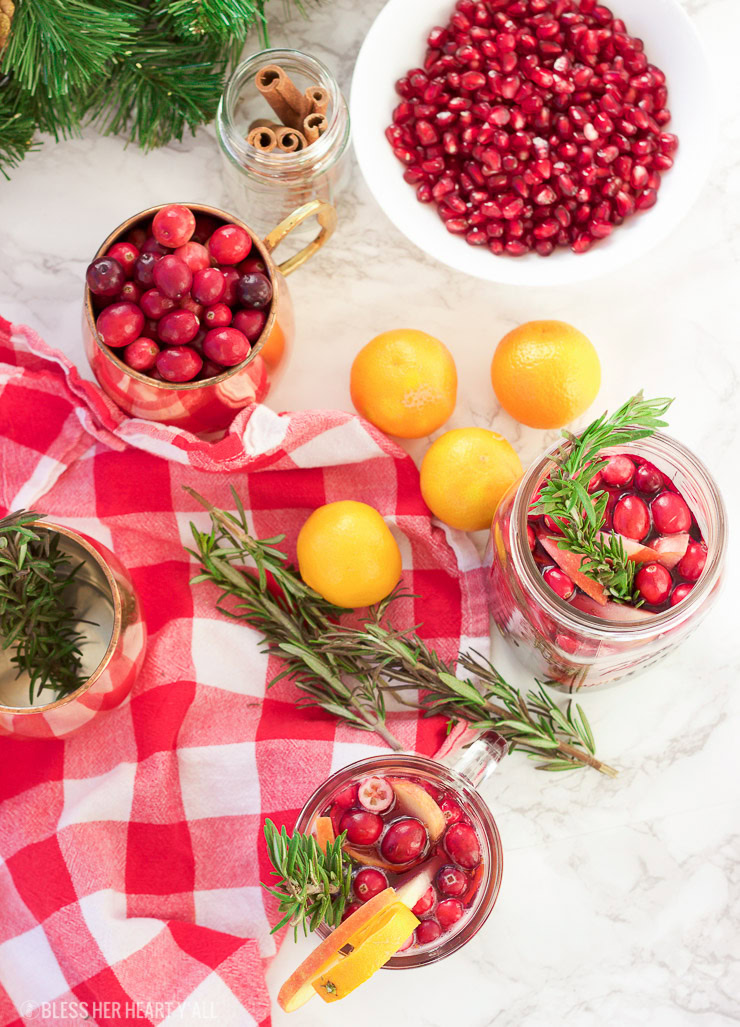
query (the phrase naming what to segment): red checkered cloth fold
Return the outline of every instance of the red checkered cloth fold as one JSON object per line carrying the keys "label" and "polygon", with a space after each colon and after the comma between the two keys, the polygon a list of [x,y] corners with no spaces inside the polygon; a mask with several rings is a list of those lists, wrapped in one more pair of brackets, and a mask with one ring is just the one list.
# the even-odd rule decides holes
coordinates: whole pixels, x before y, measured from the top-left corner
{"label": "red checkered cloth fold", "polygon": [[[83,1014],[104,1027],[200,1022],[209,1016],[222,1027],[269,1023],[270,1009],[263,970],[276,950],[274,901],[259,887],[269,870],[261,831],[265,816],[290,827],[307,796],[330,774],[353,760],[384,749],[379,738],[339,723],[321,711],[296,706],[297,690],[285,680],[266,691],[278,663],[260,652],[258,633],[215,613],[215,588],[188,584],[197,567],[182,547],[191,544],[189,522],[205,528],[209,519],[181,488],[189,484],[220,507],[232,508],[230,485],[240,493],[257,536],[285,535],[289,552],[309,511],[326,502],[350,497],[373,504],[390,525],[402,551],[405,585],[421,599],[400,599],[395,616],[397,625],[423,623],[419,632],[449,659],[468,643],[482,645],[488,626],[479,559],[468,539],[432,525],[412,459],[373,427],[348,413],[329,411],[277,414],[260,405],[241,412],[222,441],[206,442],[183,431],[127,417],[29,329],[0,321],[0,513],[26,506],[102,541],[128,566],[139,593],[150,635],[145,664],[130,699],[65,740],[0,739],[0,1027],[25,1023],[78,1024]],[[442,721],[392,712],[389,726],[409,748],[431,755],[445,739]]]}

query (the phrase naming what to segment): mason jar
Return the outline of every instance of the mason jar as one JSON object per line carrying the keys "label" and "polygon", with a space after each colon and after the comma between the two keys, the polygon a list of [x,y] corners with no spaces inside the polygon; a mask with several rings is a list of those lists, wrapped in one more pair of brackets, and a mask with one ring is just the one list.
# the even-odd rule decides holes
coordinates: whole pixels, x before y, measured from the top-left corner
{"label": "mason jar", "polygon": [[518,660],[536,676],[567,692],[616,682],[641,672],[671,652],[693,632],[716,602],[722,580],[727,540],[726,511],[716,483],[702,462],[678,441],[660,432],[647,438],[611,447],[610,452],[636,456],[653,463],[681,494],[692,511],[708,549],[704,570],[686,598],[668,609],[647,618],[620,621],[604,619],[582,611],[558,596],[544,581],[531,552],[527,532],[528,511],[543,480],[554,470],[553,454],[562,447],[562,439],[537,460],[503,497],[492,522],[486,560],[490,611],[495,624]]}

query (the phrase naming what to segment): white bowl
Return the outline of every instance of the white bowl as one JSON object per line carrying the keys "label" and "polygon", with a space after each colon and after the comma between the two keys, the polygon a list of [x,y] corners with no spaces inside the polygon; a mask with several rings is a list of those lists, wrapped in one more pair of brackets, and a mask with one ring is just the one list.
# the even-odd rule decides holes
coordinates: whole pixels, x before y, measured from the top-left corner
{"label": "white bowl", "polygon": [[665,71],[672,119],[666,130],[677,133],[680,142],[674,167],[665,173],[656,206],[627,220],[611,236],[580,256],[567,249],[557,249],[548,259],[533,253],[523,257],[495,256],[485,247],[472,247],[461,237],[448,233],[433,204],[423,205],[416,200],[414,188],[403,180],[403,170],[384,134],[399,98],[394,83],[411,68],[423,65],[427,35],[433,26],[446,24],[452,12],[455,0],[389,0],[374,22],[364,42],[355,67],[351,96],[351,113],[355,150],[366,182],[387,216],[418,248],[451,267],[480,278],[503,283],[534,286],[567,284],[594,278],[622,266],[644,254],[667,236],[692,206],[708,174],[717,138],[716,104],[710,65],[699,37],[678,0],[616,0],[610,5],[615,16],[624,19],[629,33],[643,39],[648,60]]}

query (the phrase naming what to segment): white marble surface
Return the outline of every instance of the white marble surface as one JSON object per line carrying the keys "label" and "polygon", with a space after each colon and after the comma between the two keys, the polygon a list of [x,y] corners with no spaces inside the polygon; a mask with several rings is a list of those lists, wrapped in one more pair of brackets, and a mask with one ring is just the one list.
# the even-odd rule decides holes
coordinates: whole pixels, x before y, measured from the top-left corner
{"label": "white marble surface", "polygon": [[[713,1027],[740,1021],[740,769],[737,620],[740,605],[733,543],[727,591],[710,621],[675,655],[640,678],[585,699],[602,757],[622,769],[616,782],[589,773],[538,775],[522,757],[509,759],[483,790],[499,822],[505,850],[504,884],[495,912],[474,942],[445,962],[411,974],[385,973],[337,1007],[314,1002],[289,1020],[304,1027],[345,1023],[368,1027],[382,1021],[414,1027],[558,1027],[689,1027]],[[458,406],[450,426],[483,425],[504,432],[527,462],[549,439],[512,421],[497,408],[487,373],[495,342],[522,320],[549,316],[571,321],[590,336],[599,350],[605,375],[598,408],[613,406],[641,385],[650,394],[676,395],[670,430],[702,456],[721,483],[733,525],[738,513],[740,258],[740,156],[736,50],[740,21],[738,0],[686,0],[685,4],[712,52],[723,102],[723,137],[709,184],[678,230],[661,247],[609,279],[558,290],[501,288],[458,275],[423,258],[379,212],[356,173],[342,212],[340,232],[318,258],[291,280],[300,331],[292,366],[269,403],[277,408],[349,407],[348,370],[356,350],[378,331],[401,325],[423,328],[443,339],[455,354],[460,377]],[[79,329],[80,284],[90,255],[111,227],[134,211],[175,198],[222,203],[219,159],[210,129],[149,155],[91,133],[32,155],[1,190],[0,314],[31,325],[84,368]],[[296,45],[324,58],[348,90],[353,59],[382,0],[328,0],[323,7],[280,24],[281,5],[272,6],[274,45]],[[269,973],[272,994],[307,949],[287,942]],[[277,1010],[275,1024],[289,1021]],[[418,457],[426,443],[411,446]]]}

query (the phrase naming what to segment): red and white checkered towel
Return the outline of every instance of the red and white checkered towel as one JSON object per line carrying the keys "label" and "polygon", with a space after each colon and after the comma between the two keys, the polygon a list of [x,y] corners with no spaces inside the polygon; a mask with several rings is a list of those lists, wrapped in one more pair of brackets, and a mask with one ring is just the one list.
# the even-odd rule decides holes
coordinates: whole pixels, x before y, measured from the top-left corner
{"label": "red and white checkered towel", "polygon": [[[146,662],[129,701],[64,740],[0,740],[0,1026],[37,1023],[105,1025],[199,1023],[209,1017],[223,1027],[270,1023],[270,1007],[262,970],[276,950],[273,901],[259,886],[269,871],[261,831],[265,816],[291,827],[306,797],[334,770],[383,746],[377,736],[352,730],[320,711],[296,707],[297,690],[287,682],[265,691],[278,663],[260,654],[258,634],[215,613],[213,587],[188,583],[195,570],[182,546],[191,543],[189,521],[206,527],[207,517],[181,488],[188,483],[218,506],[231,507],[229,486],[237,488],[258,536],[285,533],[289,552],[309,511],[326,502],[350,497],[378,507],[401,545],[405,585],[423,598],[403,600],[396,609],[397,624],[423,622],[421,633],[447,657],[488,634],[479,558],[468,539],[432,525],[411,458],[370,425],[347,413],[328,411],[278,415],[260,405],[242,412],[222,441],[208,443],[176,429],[128,418],[30,330],[0,321],[0,512],[32,507],[107,544],[129,568],[141,598],[149,634]],[[390,715],[391,729],[411,749],[431,755],[444,739],[444,722],[403,713]]]}

